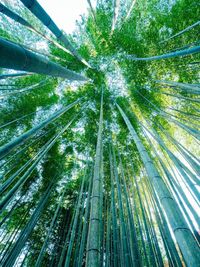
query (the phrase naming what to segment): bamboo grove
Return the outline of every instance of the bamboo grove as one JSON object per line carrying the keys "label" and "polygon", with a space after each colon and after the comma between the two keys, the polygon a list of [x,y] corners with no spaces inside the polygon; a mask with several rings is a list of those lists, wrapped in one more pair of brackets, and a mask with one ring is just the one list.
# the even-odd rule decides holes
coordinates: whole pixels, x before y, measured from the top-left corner
{"label": "bamboo grove", "polygon": [[41,5],[35,0],[1,0],[0,7],[0,174],[0,266],[5,267],[21,266],[76,267],[84,266],[89,267],[166,267],[195,267],[200,266],[200,193],[200,167],[199,154],[200,134],[199,127],[200,97],[199,69],[200,59],[200,3],[196,0],[178,0],[174,1],[152,0],[101,0],[93,1],[87,0],[88,14],[82,15],[72,34],[67,34],[59,28]]}

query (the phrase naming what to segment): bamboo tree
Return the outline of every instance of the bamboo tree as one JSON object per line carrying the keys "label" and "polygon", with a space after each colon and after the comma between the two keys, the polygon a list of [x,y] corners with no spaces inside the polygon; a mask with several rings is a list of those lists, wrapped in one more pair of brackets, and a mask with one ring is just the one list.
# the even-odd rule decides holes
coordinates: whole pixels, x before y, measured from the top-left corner
{"label": "bamboo tree", "polygon": [[136,0],[132,0],[131,5],[128,11],[124,20],[124,22],[128,20],[131,15],[131,13],[136,3]]}
{"label": "bamboo tree", "polygon": [[199,25],[200,25],[200,21],[197,21],[197,22],[187,27],[183,30],[179,32],[176,34],[175,34],[170,37],[166,39],[159,43],[163,43],[168,41],[183,34],[188,31]]}
{"label": "bamboo tree", "polygon": [[84,77],[59,65],[58,64],[48,60],[47,59],[36,54],[20,46],[16,43],[8,41],[8,40],[1,38],[0,39],[0,67],[5,68],[25,71],[52,76],[65,78],[71,80],[77,80],[84,81],[88,80]]}
{"label": "bamboo tree", "polygon": [[96,153],[94,169],[93,182],[92,193],[91,198],[91,202],[89,227],[87,241],[86,262],[86,266],[89,267],[97,267],[99,266],[100,258],[100,250],[101,246],[100,241],[100,231],[99,233],[100,225],[100,216],[99,212],[100,206],[100,194],[101,194],[100,190],[101,180],[100,182],[101,176],[101,162],[102,148],[103,150],[102,143],[103,119],[103,93],[102,91],[101,102],[100,114],[99,125],[98,136],[97,140]]}
{"label": "bamboo tree", "polygon": [[73,227],[72,225],[71,233],[70,237],[69,244],[67,251],[66,259],[64,265],[66,267],[70,266],[71,255],[74,242],[78,221],[81,205],[81,201],[83,197],[83,192],[85,180],[86,173],[87,169],[86,168],[84,176],[82,180],[81,186],[78,199],[76,210],[73,222]]}
{"label": "bamboo tree", "polygon": [[127,266],[132,266],[132,264],[129,252],[129,247],[128,241],[127,232],[124,215],[123,209],[122,196],[121,187],[118,174],[117,167],[116,158],[114,148],[112,142],[112,138],[111,140],[111,145],[113,157],[113,168],[114,178],[116,183],[117,191],[117,195],[119,210],[120,229],[121,243],[121,251],[122,255],[123,265],[129,267]]}
{"label": "bamboo tree", "polygon": [[69,40],[57,26],[46,12],[36,0],[19,0],[41,21],[54,35],[55,35],[58,40],[62,42],[69,51],[79,60],[84,64],[89,67],[89,64],[83,59],[82,58],[71,44]]}
{"label": "bamboo tree", "polygon": [[13,247],[7,258],[4,260],[3,265],[4,266],[6,267],[13,266],[17,258],[19,253],[23,247],[28,238],[36,224],[41,215],[42,210],[43,210],[50,195],[52,188],[52,184],[50,184],[45,193],[40,200],[40,201],[37,208],[35,210],[29,221],[25,227],[20,234],[20,235]]}
{"label": "bamboo tree", "polygon": [[197,244],[190,230],[187,226],[177,204],[172,197],[170,192],[163,181],[155,167],[151,159],[147,153],[145,148],[141,142],[137,134],[123,110],[117,105],[118,108],[127,126],[136,145],[141,157],[149,177],[158,195],[172,228],[175,236],[184,258],[184,260],[188,266],[192,265],[193,266],[198,266],[199,258],[199,249]]}
{"label": "bamboo tree", "polygon": [[86,240],[88,227],[88,223],[90,207],[90,200],[92,184],[92,170],[89,176],[89,185],[87,199],[86,207],[85,212],[83,225],[82,234],[80,245],[79,251],[78,262],[77,266],[81,266],[82,265],[84,249],[85,249]]}
{"label": "bamboo tree", "polygon": [[188,84],[177,82],[172,81],[160,80],[156,80],[156,82],[166,84],[172,87],[179,87],[185,91],[189,93],[195,93],[195,91],[198,95],[200,92],[200,88],[197,86],[192,84]]}
{"label": "bamboo tree", "polygon": [[132,265],[135,266],[141,266],[141,261],[139,251],[136,234],[135,225],[133,218],[133,214],[132,214],[129,201],[128,190],[126,184],[124,170],[123,168],[121,156],[118,151],[119,158],[120,162],[120,167],[122,179],[124,189],[126,204],[127,207],[130,227],[131,236],[132,240],[131,244],[132,258],[134,264]]}
{"label": "bamboo tree", "polygon": [[[180,196],[181,196],[186,204],[187,204],[187,208],[191,211],[195,219],[198,224],[200,223],[200,220],[193,207],[188,200],[187,196],[186,198],[186,193],[184,192],[182,188],[178,183],[178,178],[174,179],[174,176],[176,177],[176,175],[173,170],[172,168],[171,168],[174,175],[173,176],[171,173],[167,168],[163,161],[155,149],[151,141],[144,131],[145,136],[151,145],[156,156],[162,167],[165,174],[168,179],[168,181],[174,192],[175,193],[178,200],[181,205],[182,201],[180,197]],[[168,160],[167,161],[169,164]],[[180,195],[179,197],[179,193]]]}
{"label": "bamboo tree", "polygon": [[[110,242],[111,244],[110,240],[111,236],[110,237],[111,223],[111,215],[110,217],[111,211],[112,213],[111,208],[110,206],[110,209],[108,205],[107,207],[107,221],[106,236],[106,252],[105,267],[109,267],[111,263],[110,260],[111,257],[110,256],[111,252],[110,254]],[[110,214],[109,213],[110,212]]]}
{"label": "bamboo tree", "polygon": [[97,25],[96,17],[94,9],[90,0],[87,0],[89,6],[94,20],[96,25]]}
{"label": "bamboo tree", "polygon": [[6,79],[9,78],[21,77],[26,76],[33,75],[30,73],[26,73],[20,72],[18,73],[4,74],[0,75],[0,80]]}
{"label": "bamboo tree", "polygon": [[76,104],[80,102],[80,99],[79,99],[74,102],[56,112],[48,118],[37,125],[20,136],[11,141],[7,144],[1,147],[0,148],[0,159],[1,159],[7,155],[11,150],[23,143],[27,140],[31,138],[33,135],[46,126],[57,118],[63,114],[68,110],[75,106]]}
{"label": "bamboo tree", "polygon": [[37,260],[35,264],[35,267],[37,267],[41,266],[42,260],[44,256],[44,253],[46,249],[50,235],[51,232],[56,222],[58,215],[59,215],[60,207],[62,204],[64,197],[67,186],[67,183],[66,185],[61,196],[57,206],[56,210],[52,219],[51,224],[49,228],[48,232],[42,247],[38,256]]}
{"label": "bamboo tree", "polygon": [[73,122],[76,117],[76,115],[66,126],[62,128],[62,130],[46,143],[41,150],[40,149],[39,155],[29,168],[26,171],[22,176],[12,188],[2,200],[0,203],[0,210],[2,213],[2,211],[8,204],[15,194],[23,184],[27,181],[29,177],[40,161],[53,146],[56,142],[59,137],[64,133]]}
{"label": "bamboo tree", "polygon": [[111,222],[113,237],[113,259],[114,267],[120,266],[120,262],[122,259],[120,258],[119,251],[119,243],[120,243],[119,239],[117,223],[116,209],[115,200],[114,180],[113,165],[113,161],[111,151],[111,146],[109,149],[109,157],[110,169],[111,187],[111,214],[112,218]]}
{"label": "bamboo tree", "polygon": [[[50,43],[51,43],[60,49],[68,53],[70,52],[58,43],[55,41],[51,39],[46,35],[42,34],[41,32],[37,30],[28,22],[20,16],[2,4],[1,4],[0,8],[0,12],[1,12],[7,16],[11,19],[17,22],[26,27],[33,32],[37,34],[48,41]],[[28,48],[24,45],[22,45],[23,47],[28,49],[29,50],[33,50],[28,47]]]}
{"label": "bamboo tree", "polygon": [[121,0],[114,0],[113,13],[113,18],[112,23],[111,34],[114,32],[116,25],[119,13],[120,1]]}
{"label": "bamboo tree", "polygon": [[131,55],[127,55],[126,58],[130,60],[137,61],[146,61],[157,60],[169,58],[173,58],[179,56],[185,56],[193,54],[198,53],[200,52],[200,46],[196,46],[194,47],[178,51],[172,52],[173,53],[168,53],[156,56],[147,57],[143,58],[138,58],[134,56]]}
{"label": "bamboo tree", "polygon": [[[150,252],[149,254],[151,266],[157,266],[155,256],[153,249],[153,247],[150,233],[149,226],[147,221],[147,217],[145,213],[145,209],[144,208],[142,199],[141,194],[140,192],[138,183],[136,178],[134,176],[134,180],[136,187],[137,194],[138,196],[139,202],[142,214],[142,217],[146,234],[147,239],[149,247]],[[133,167],[132,165],[132,169],[133,171]]]}

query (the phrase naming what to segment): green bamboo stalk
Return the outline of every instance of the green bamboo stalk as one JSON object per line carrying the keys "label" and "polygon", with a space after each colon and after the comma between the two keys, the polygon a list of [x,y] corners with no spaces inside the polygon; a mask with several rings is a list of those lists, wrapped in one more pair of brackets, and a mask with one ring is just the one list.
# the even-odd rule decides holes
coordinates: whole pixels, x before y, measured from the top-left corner
{"label": "green bamboo stalk", "polygon": [[52,218],[50,226],[46,235],[46,237],[42,247],[36,261],[35,266],[35,267],[39,267],[41,266],[45,251],[47,247],[50,236],[51,233],[56,222],[58,215],[59,215],[60,207],[62,204],[66,190],[66,189],[68,185],[66,183],[66,185],[60,197],[60,199],[57,205],[57,207],[54,214],[53,218]]}
{"label": "green bamboo stalk", "polygon": [[119,13],[120,0],[114,0],[113,13],[112,26],[111,30],[111,34],[114,32],[116,25],[117,20]]}
{"label": "green bamboo stalk", "polygon": [[37,207],[31,217],[29,221],[20,234],[20,235],[13,247],[7,258],[4,260],[3,265],[3,266],[8,267],[13,266],[18,256],[24,245],[31,233],[40,217],[43,210],[47,202],[51,192],[53,188],[52,184],[50,184],[47,189],[45,193],[40,200],[40,201]]}
{"label": "green bamboo stalk", "polygon": [[200,257],[199,248],[190,230],[187,226],[177,204],[172,197],[170,192],[160,176],[151,159],[146,151],[146,150],[139,138],[136,132],[130,122],[128,118],[121,108],[117,105],[118,108],[134,140],[144,164],[150,180],[151,180],[154,187],[158,195],[173,230],[175,236],[184,258],[184,260],[188,266],[198,266],[200,261]]}
{"label": "green bamboo stalk", "polygon": [[194,47],[177,51],[171,53],[167,53],[162,55],[154,56],[143,58],[138,58],[134,56],[130,55],[127,55],[126,58],[130,60],[137,61],[146,61],[157,60],[169,58],[173,58],[179,56],[184,56],[191,55],[195,53],[199,53],[200,51],[200,46],[194,46]]}
{"label": "green bamboo stalk", "polygon": [[18,73],[4,74],[0,75],[0,80],[6,79],[9,78],[21,77],[26,76],[32,75],[32,73],[24,73],[20,72]]}
{"label": "green bamboo stalk", "polygon": [[80,244],[79,254],[78,259],[78,266],[82,266],[83,256],[85,248],[87,234],[88,228],[89,215],[90,207],[90,200],[92,185],[92,170],[89,176],[89,185],[87,199],[85,211],[84,221],[83,225],[82,236]]}
{"label": "green bamboo stalk", "polygon": [[79,99],[74,102],[56,112],[48,118],[37,125],[31,129],[20,136],[11,141],[7,144],[1,147],[0,148],[0,159],[4,158],[10,151],[32,137],[33,135],[43,128],[56,119],[70,109],[80,102],[80,99]]}
{"label": "green bamboo stalk", "polygon": [[112,219],[111,217],[111,222],[113,237],[113,259],[114,267],[116,267],[120,266],[120,262],[119,247],[119,242],[120,244],[119,238],[117,224],[116,211],[115,202],[115,198],[114,181],[113,164],[112,156],[111,152],[111,148],[109,148],[109,158],[110,168],[111,186],[111,213]]}
{"label": "green bamboo stalk", "polygon": [[100,202],[101,188],[100,190],[101,183],[100,178],[101,180],[101,166],[102,144],[103,119],[103,94],[102,92],[101,101],[101,105],[100,114],[99,125],[98,136],[97,140],[96,153],[94,169],[93,183],[91,201],[90,218],[88,234],[87,242],[86,261],[86,266],[89,267],[99,267],[100,259],[100,252],[101,248],[100,239],[100,234],[99,230],[100,224],[100,216],[99,212],[100,206]]}
{"label": "green bamboo stalk", "polygon": [[1,213],[4,209],[9,203],[21,186],[27,181],[29,177],[40,161],[53,146],[60,137],[68,128],[73,122],[76,117],[76,115],[66,126],[62,128],[62,130],[46,143],[41,150],[41,152],[40,154],[33,163],[22,176],[7,194],[2,200],[0,203],[0,211]]}
{"label": "green bamboo stalk", "polygon": [[128,194],[128,189],[126,184],[124,170],[120,153],[118,150],[118,155],[120,162],[120,168],[122,180],[124,190],[126,205],[128,213],[128,217],[130,226],[131,240],[131,246],[132,256],[133,266],[138,266],[136,267],[142,266],[140,256],[136,233],[135,226],[133,218],[133,215],[130,206],[130,202]]}
{"label": "green bamboo stalk", "polygon": [[121,187],[119,179],[119,175],[118,175],[116,159],[115,153],[112,141],[112,138],[111,140],[111,144],[113,159],[113,168],[114,178],[116,183],[117,191],[117,197],[119,208],[118,207],[119,213],[120,227],[121,245],[121,251],[123,255],[123,262],[124,266],[132,266],[131,256],[130,255],[129,250],[129,246],[128,241],[127,232],[124,215],[123,208],[122,196]]}
{"label": "green bamboo stalk", "polygon": [[199,25],[200,25],[200,21],[197,21],[197,22],[187,27],[183,30],[179,32],[164,40],[159,43],[162,43],[167,42],[168,41],[183,34],[188,31]]}
{"label": "green bamboo stalk", "polygon": [[0,38],[0,67],[10,69],[26,71],[35,73],[48,75],[50,76],[66,78],[66,79],[73,80],[85,81],[88,80],[84,77],[59,65],[58,64],[48,60],[47,59],[32,52],[22,47],[16,43],[7,40],[2,38]]}
{"label": "green bamboo stalk", "polygon": [[46,12],[36,0],[19,0],[41,21],[55,36],[56,36],[58,40],[62,42],[67,49],[80,61],[87,66],[90,67],[88,63],[80,56],[76,50],[71,44],[68,39],[63,33],[57,26]]}
{"label": "green bamboo stalk", "polygon": [[85,182],[86,174],[87,169],[85,169],[85,172],[83,177],[79,194],[78,201],[76,207],[75,215],[74,218],[72,227],[71,232],[69,243],[67,251],[66,259],[64,265],[64,267],[69,267],[70,265],[72,251],[74,243],[78,221],[79,216],[81,207],[81,203],[83,196],[83,191]]}

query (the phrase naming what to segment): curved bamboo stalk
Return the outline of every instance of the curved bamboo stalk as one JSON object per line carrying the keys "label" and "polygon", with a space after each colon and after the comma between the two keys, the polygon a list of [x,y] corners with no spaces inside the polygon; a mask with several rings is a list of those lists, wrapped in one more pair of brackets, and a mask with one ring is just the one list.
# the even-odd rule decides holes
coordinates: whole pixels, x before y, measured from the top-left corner
{"label": "curved bamboo stalk", "polygon": [[127,59],[135,61],[146,61],[157,60],[169,58],[173,58],[179,56],[184,56],[191,55],[195,53],[199,53],[200,51],[200,46],[196,46],[194,47],[177,51],[170,53],[163,54],[161,55],[148,57],[142,58],[138,58],[132,55],[129,55],[125,56]]}

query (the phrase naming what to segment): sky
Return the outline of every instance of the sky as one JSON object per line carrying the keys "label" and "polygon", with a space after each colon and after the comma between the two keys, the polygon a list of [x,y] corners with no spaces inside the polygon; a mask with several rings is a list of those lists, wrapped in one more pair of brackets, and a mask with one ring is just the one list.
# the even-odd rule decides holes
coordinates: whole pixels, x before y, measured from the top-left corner
{"label": "sky", "polygon": [[41,5],[51,17],[60,29],[62,29],[67,33],[72,33],[72,32],[75,28],[75,26],[76,20],[80,20],[80,14],[87,14],[88,6],[87,0],[38,0],[38,1]]}

